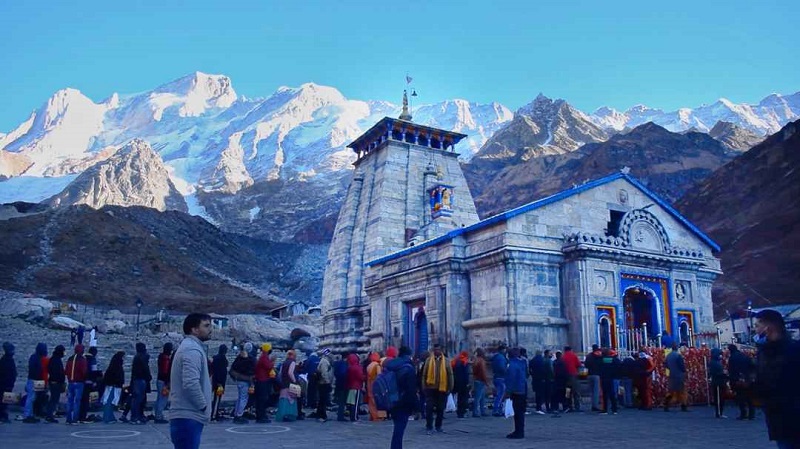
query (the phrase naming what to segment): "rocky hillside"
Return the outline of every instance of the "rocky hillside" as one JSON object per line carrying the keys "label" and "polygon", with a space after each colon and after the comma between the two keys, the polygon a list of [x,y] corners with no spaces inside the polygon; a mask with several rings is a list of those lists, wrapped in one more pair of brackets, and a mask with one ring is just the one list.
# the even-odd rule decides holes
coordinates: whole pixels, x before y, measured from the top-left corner
{"label": "rocky hillside", "polygon": [[463,167],[481,217],[486,217],[541,198],[593,179],[599,178],[626,167],[631,168],[631,173],[658,194],[669,201],[675,201],[689,188],[732,159],[734,154],[707,134],[691,132],[684,134],[673,133],[655,124],[650,123],[640,126],[628,133],[615,135],[605,142],[587,144],[574,151],[557,154],[546,154],[509,164],[495,164],[495,173],[490,182],[485,182],[483,168],[479,166],[480,154],[470,163]]}
{"label": "rocky hillside", "polygon": [[84,171],[60,193],[43,202],[48,205],[58,207],[85,204],[97,209],[107,205],[132,206],[146,206],[160,211],[171,210],[188,211],[185,200],[170,179],[169,174],[160,156],[154,152],[148,143],[136,138],[107,159],[96,163]]}
{"label": "rocky hillside", "polygon": [[780,131],[718,170],[689,191],[677,204],[678,209],[710,235],[722,248],[721,258],[724,274],[715,285],[714,298],[719,316],[725,316],[725,311],[741,308],[749,298],[755,306],[762,307],[774,304],[798,302],[797,281],[800,268],[800,254],[797,250],[800,245],[800,120],[787,125]]}
{"label": "rocky hillside", "polygon": [[720,121],[708,132],[709,135],[722,143],[731,150],[740,151],[746,151],[764,140],[764,137],[730,122]]}
{"label": "rocky hillside", "polygon": [[[128,305],[140,297],[149,304],[159,304],[174,310],[192,310],[197,307],[220,312],[268,311],[280,305],[279,299],[294,298],[313,302],[318,301],[321,285],[319,269],[324,265],[324,250],[297,245],[272,243],[225,233],[202,219],[175,211],[160,212],[152,208],[107,206],[98,210],[83,205],[40,211],[32,207],[27,214],[0,221],[0,240],[6,243],[0,246],[0,288],[31,293],[89,304]],[[6,206],[3,216],[10,217]]]}

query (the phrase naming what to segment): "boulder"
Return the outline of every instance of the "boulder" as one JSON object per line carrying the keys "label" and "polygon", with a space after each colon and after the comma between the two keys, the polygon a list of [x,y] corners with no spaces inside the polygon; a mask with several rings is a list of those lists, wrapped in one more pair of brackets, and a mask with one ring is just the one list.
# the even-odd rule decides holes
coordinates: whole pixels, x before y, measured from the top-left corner
{"label": "boulder", "polygon": [[50,327],[55,329],[59,329],[68,330],[76,329],[81,326],[87,327],[86,325],[78,321],[68,317],[64,316],[53,316],[50,321]]}
{"label": "boulder", "polygon": [[124,331],[127,325],[124,321],[117,319],[110,319],[102,321],[98,325],[98,332],[106,334],[114,334],[112,333],[120,334],[124,333]]}
{"label": "boulder", "polygon": [[17,297],[13,298],[5,298],[0,301],[0,315],[24,319],[27,321],[43,321],[47,319],[54,307],[53,303],[43,298],[36,298]]}

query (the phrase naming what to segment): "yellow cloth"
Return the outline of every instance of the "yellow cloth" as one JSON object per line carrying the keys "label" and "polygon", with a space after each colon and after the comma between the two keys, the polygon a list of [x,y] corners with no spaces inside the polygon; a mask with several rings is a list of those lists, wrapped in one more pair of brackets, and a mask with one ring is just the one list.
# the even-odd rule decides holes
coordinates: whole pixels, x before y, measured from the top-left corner
{"label": "yellow cloth", "polygon": [[[441,392],[447,392],[448,382],[448,378],[445,357],[443,356],[439,357],[438,367],[435,366],[436,361],[436,357],[431,356],[429,360],[425,362],[428,366],[425,384],[429,387],[436,387]],[[437,370],[439,374],[438,379],[438,387],[437,384]]]}

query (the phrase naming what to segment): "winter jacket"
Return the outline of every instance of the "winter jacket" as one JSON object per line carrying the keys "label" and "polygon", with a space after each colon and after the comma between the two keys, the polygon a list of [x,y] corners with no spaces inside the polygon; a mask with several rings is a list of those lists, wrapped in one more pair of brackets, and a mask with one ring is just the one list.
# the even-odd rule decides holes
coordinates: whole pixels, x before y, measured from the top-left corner
{"label": "winter jacket", "polygon": [[[439,389],[439,377],[435,375],[434,377],[435,381],[432,385],[428,383],[428,373],[431,369],[436,370],[440,365],[440,360],[433,355],[430,355],[425,362],[421,374],[421,380],[425,389]],[[450,392],[454,386],[454,380],[452,368],[449,363],[444,363],[445,373],[439,373],[439,376],[444,375],[447,377],[446,387],[445,391]],[[444,355],[439,356],[444,358]]]}
{"label": "winter jacket", "polygon": [[255,373],[255,362],[249,355],[245,357],[239,356],[238,355],[231,366],[230,373],[231,377],[234,381],[251,382]]}
{"label": "winter jacket", "polygon": [[131,380],[134,381],[139,380],[143,380],[148,383],[152,381],[152,377],[149,366],[149,355],[145,352],[137,352],[133,359]]}
{"label": "winter jacket", "polygon": [[358,356],[354,354],[350,354],[348,357],[346,388],[349,390],[360,390],[365,380],[364,372],[359,363]]}
{"label": "winter jacket", "polygon": [[218,384],[225,385],[228,374],[228,361],[226,355],[221,353],[219,353],[213,357],[212,367],[212,371],[213,383]]}
{"label": "winter jacket", "polygon": [[621,378],[625,378],[632,379],[636,376],[637,370],[637,362],[633,357],[629,356],[622,361],[622,369],[620,375]]}
{"label": "winter jacket", "polygon": [[[329,357],[323,356],[320,361],[317,368],[317,372],[318,376],[319,384],[324,385],[330,385],[334,382],[334,378],[333,371]],[[390,359],[387,363],[387,364],[391,362]]]}
{"label": "winter jacket", "polygon": [[63,362],[63,354],[55,354],[52,358],[51,356],[48,366],[48,370],[49,382],[52,384],[62,384],[66,383],[66,377]]}
{"label": "winter jacket", "polygon": [[265,382],[270,379],[275,377],[275,373],[271,373],[274,371],[274,361],[270,357],[269,353],[264,352],[260,356],[256,364],[255,371],[255,381],[260,382]]}
{"label": "winter jacket", "polygon": [[170,375],[172,359],[171,354],[163,352],[159,354],[157,361],[157,367],[158,371],[157,376],[157,380],[162,381],[169,384],[170,380]]}
{"label": "winter jacket", "polygon": [[191,419],[204,424],[208,422],[211,416],[212,390],[211,382],[207,363],[208,357],[203,343],[195,337],[190,335],[185,337],[176,351],[173,360],[170,377],[172,384],[169,395],[170,408],[169,413],[169,419]]}
{"label": "winter jacket", "polygon": [[334,362],[333,368],[335,381],[335,388],[339,390],[347,389],[347,377],[348,365],[346,360],[341,359]]}
{"label": "winter jacket", "polygon": [[473,377],[475,381],[479,381],[488,384],[488,376],[486,368],[486,362],[484,358],[480,356],[477,356],[473,365]]}
{"label": "winter jacket", "polygon": [[553,360],[550,358],[543,358],[543,366],[544,380],[552,382],[555,377]]}
{"label": "winter jacket", "polygon": [[5,392],[12,391],[18,374],[15,361],[13,360],[13,353],[5,353],[0,360],[0,391]]}
{"label": "winter jacket", "polygon": [[458,390],[468,388],[469,380],[469,365],[465,363],[462,359],[457,359],[454,364],[453,370],[454,380],[454,388]]}
{"label": "winter jacket", "polygon": [[721,359],[721,350],[716,348],[711,350],[711,358],[709,362],[708,371],[711,381],[712,385],[722,385],[726,382],[727,378],[725,374],[723,365]]}
{"label": "winter jacket", "polygon": [[685,384],[685,376],[686,370],[684,358],[676,349],[666,356],[666,364],[669,371],[668,384],[669,390],[675,392],[684,390]]}
{"label": "winter jacket", "polygon": [[600,376],[601,365],[603,356],[601,350],[597,350],[590,353],[585,357],[584,364],[588,371],[588,375],[593,376]]}
{"label": "winter jacket", "polygon": [[769,341],[759,347],[757,356],[756,369],[756,381],[755,390],[763,405],[770,440],[785,440],[800,444],[800,391],[800,383],[797,376],[800,371],[800,342],[790,340],[788,337],[778,341]]}
{"label": "winter jacket", "polygon": [[619,379],[621,376],[622,364],[618,357],[614,356],[603,356],[599,361],[597,374],[604,380]]}
{"label": "winter jacket", "polygon": [[505,378],[507,374],[508,366],[508,360],[506,356],[502,353],[498,352],[493,357],[491,361],[491,365],[494,378]]}
{"label": "winter jacket", "polygon": [[747,355],[737,349],[735,349],[730,352],[729,365],[729,375],[731,382],[735,384],[743,382],[748,385],[752,384],[755,376],[755,362]]}
{"label": "winter jacket", "polygon": [[69,382],[77,383],[81,383],[85,382],[88,372],[88,365],[85,358],[82,354],[82,349],[81,351],[71,356],[68,360],[65,370],[66,376]]}
{"label": "winter jacket", "polygon": [[392,359],[386,363],[385,370],[394,371],[399,394],[399,399],[393,411],[402,411],[412,415],[417,409],[418,402],[417,391],[417,380],[416,371],[409,357],[405,356]]}
{"label": "winter jacket", "polygon": [[509,365],[506,377],[506,386],[508,394],[525,395],[527,392],[526,373],[527,369],[527,365],[523,359],[515,357],[512,357],[509,362]]}
{"label": "winter jacket", "polygon": [[109,366],[104,375],[103,380],[104,385],[108,387],[112,387],[123,388],[125,381],[124,368],[121,363],[117,364],[112,362]]}
{"label": "winter jacket", "polygon": [[532,382],[537,382],[545,380],[544,365],[544,357],[541,355],[537,355],[532,359],[530,360],[528,368],[530,376],[531,376]]}
{"label": "winter jacket", "polygon": [[318,366],[320,362],[319,356],[315,354],[311,354],[305,362],[303,366],[304,370],[304,373],[310,376],[316,374]]}
{"label": "winter jacket", "polygon": [[565,351],[562,356],[562,359],[564,363],[564,367],[568,376],[577,376],[580,366],[580,362],[576,354],[572,351]]}
{"label": "winter jacket", "polygon": [[28,374],[27,379],[32,380],[44,380],[45,373],[42,361],[42,358],[47,356],[47,347],[45,343],[38,343],[34,354],[29,357],[28,368]]}

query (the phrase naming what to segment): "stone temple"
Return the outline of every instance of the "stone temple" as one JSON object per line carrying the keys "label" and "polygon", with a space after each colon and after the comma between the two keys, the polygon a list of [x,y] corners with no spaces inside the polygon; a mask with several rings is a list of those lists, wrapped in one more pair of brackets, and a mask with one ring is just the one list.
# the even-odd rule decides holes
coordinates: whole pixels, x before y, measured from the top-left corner
{"label": "stone temple", "polygon": [[689,341],[695,333],[713,330],[711,286],[720,273],[719,246],[664,201],[623,170],[480,221],[453,147],[466,135],[412,123],[406,108],[399,119],[385,117],[348,146],[357,154],[354,173],[335,228],[324,277],[322,346],[338,351],[384,350],[388,345],[410,345],[416,354],[439,342],[451,353],[504,343],[533,349],[559,347],[568,344],[583,352],[594,343],[612,347],[631,347],[669,335],[677,341]]}

